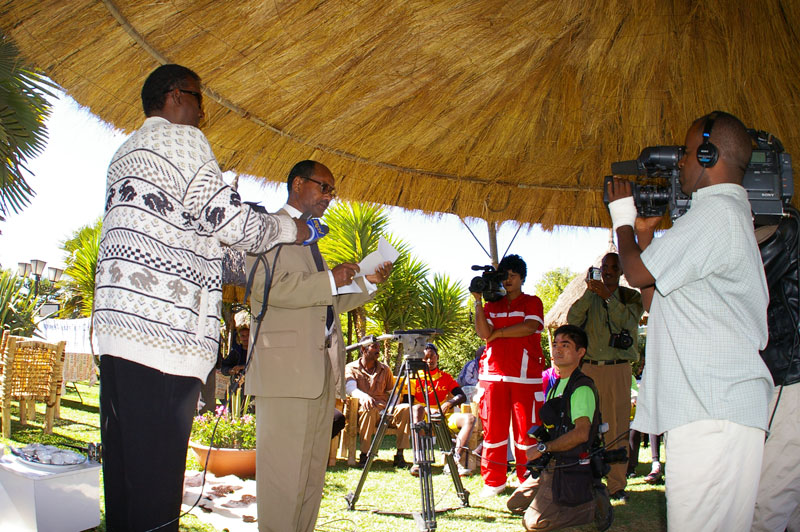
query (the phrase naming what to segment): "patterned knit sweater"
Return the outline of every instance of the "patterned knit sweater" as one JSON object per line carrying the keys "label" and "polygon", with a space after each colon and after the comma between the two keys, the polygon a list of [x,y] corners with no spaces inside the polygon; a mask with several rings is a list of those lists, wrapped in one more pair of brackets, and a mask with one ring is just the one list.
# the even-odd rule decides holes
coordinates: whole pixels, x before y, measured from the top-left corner
{"label": "patterned knit sweater", "polygon": [[258,213],[240,200],[240,196],[222,181],[222,173],[205,136],[195,127],[170,123],[161,117],[150,117],[117,151],[108,169],[106,204],[97,265],[94,304],[94,327],[101,355],[113,355],[174,375],[195,377],[204,381],[217,359],[220,323],[222,244],[255,253],[261,253],[281,242],[294,243],[297,228],[290,217]]}

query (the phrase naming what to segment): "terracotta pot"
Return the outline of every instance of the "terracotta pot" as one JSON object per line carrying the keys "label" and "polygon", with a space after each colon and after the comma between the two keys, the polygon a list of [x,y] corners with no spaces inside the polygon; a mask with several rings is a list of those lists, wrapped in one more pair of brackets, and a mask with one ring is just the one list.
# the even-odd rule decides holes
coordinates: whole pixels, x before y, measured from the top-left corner
{"label": "terracotta pot", "polygon": [[205,465],[206,457],[210,452],[210,457],[207,465],[208,471],[218,477],[232,474],[238,477],[254,477],[256,468],[256,449],[250,449],[213,448],[190,441],[189,446],[196,455],[201,466]]}

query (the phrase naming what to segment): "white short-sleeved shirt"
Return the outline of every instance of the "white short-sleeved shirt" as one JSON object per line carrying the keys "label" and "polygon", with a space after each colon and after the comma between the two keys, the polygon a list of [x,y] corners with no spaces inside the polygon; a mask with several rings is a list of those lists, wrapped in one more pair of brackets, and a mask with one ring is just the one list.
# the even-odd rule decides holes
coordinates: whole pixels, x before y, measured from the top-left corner
{"label": "white short-sleeved shirt", "polygon": [[750,209],[745,189],[736,184],[720,184],[699,189],[692,197],[691,209],[660,237],[655,239],[641,255],[644,264],[656,280],[656,290],[651,304],[647,335],[646,362],[633,428],[641,432],[658,434],[691,422],[704,419],[721,419],[766,430],[768,405],[773,388],[770,374],[758,353],[767,343],[767,315],[768,293],[761,257],[755,239]]}

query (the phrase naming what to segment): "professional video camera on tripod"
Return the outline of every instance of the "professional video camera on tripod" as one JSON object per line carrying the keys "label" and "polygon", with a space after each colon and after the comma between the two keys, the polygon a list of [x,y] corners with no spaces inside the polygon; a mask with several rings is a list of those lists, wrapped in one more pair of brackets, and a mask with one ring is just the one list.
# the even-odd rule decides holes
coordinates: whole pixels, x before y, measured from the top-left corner
{"label": "professional video camera on tripod", "polygon": [[[442,332],[435,329],[419,329],[400,331],[375,337],[369,337],[356,344],[347,346],[348,351],[382,340],[394,340],[400,342],[403,348],[404,360],[398,377],[386,405],[396,405],[406,388],[408,403],[412,402],[412,381],[420,389],[424,390],[426,419],[413,421],[411,442],[414,464],[418,467],[421,493],[422,511],[412,513],[419,529],[425,532],[433,531],[436,527],[436,520],[431,471],[431,467],[435,459],[433,445],[437,443],[443,453],[458,496],[463,506],[469,506],[469,492],[463,487],[453,455],[454,451],[451,434],[442,415],[438,397],[433,394],[437,404],[431,405],[429,401],[429,390],[433,390],[434,386],[427,364],[423,359],[425,347],[431,337]],[[368,452],[367,459],[355,491],[345,495],[349,510],[354,510],[369,471],[379,449],[388,426],[388,414],[390,409],[386,408],[383,412]]]}

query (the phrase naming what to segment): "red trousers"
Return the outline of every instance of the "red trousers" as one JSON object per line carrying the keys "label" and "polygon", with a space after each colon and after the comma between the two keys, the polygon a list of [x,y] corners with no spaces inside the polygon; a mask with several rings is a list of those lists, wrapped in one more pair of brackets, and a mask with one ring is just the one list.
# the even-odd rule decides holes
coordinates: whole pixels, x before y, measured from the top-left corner
{"label": "red trousers", "polygon": [[527,461],[526,450],[536,444],[536,440],[528,435],[527,431],[538,422],[538,412],[543,402],[536,402],[535,393],[541,390],[541,384],[526,384],[503,382],[481,381],[480,385],[484,390],[480,400],[479,414],[483,425],[483,449],[481,461],[481,472],[485,485],[495,487],[505,484],[508,458],[509,424],[512,428],[514,437],[514,451],[517,475],[520,481],[524,480],[525,466]]}

